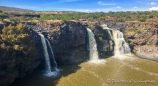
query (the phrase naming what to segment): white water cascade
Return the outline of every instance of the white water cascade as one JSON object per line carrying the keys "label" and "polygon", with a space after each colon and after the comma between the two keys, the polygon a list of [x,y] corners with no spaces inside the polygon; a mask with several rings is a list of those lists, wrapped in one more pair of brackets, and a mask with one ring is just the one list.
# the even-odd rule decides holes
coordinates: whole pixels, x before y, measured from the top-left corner
{"label": "white water cascade", "polygon": [[54,68],[57,72],[58,68],[57,70],[57,64],[55,60],[53,51],[49,41],[47,40],[49,39],[45,39],[47,42],[50,48],[52,56],[53,56]]}
{"label": "white water cascade", "polygon": [[114,57],[120,57],[121,56],[122,58],[122,55],[129,54],[131,54],[130,49],[128,43],[124,40],[123,33],[118,30],[112,30],[114,43],[115,43],[114,52]]}
{"label": "white water cascade", "polygon": [[53,57],[55,65],[55,71],[51,71],[51,68],[49,55],[46,42],[47,41],[49,45],[50,49],[51,47],[51,51],[52,55],[54,55],[52,49],[48,40],[46,39],[45,38],[43,34],[38,34],[40,35],[43,48],[44,58],[45,56],[45,61],[46,65],[45,63],[46,69],[46,74],[44,74],[48,77],[55,76],[57,75],[57,65],[55,60],[54,57]]}
{"label": "white water cascade", "polygon": [[95,63],[103,63],[106,61],[104,60],[100,60],[98,57],[98,53],[96,41],[94,37],[94,35],[92,31],[88,28],[87,29],[89,40],[89,46],[90,54],[89,52],[90,62]]}
{"label": "white water cascade", "polygon": [[127,42],[124,40],[123,33],[118,30],[112,30],[113,38],[115,44],[114,49],[114,58],[116,58],[122,60],[128,58],[126,57],[130,57],[127,55],[131,55],[130,48]]}
{"label": "white water cascade", "polygon": [[114,48],[114,57],[121,59],[123,59],[127,56],[124,55],[130,55],[131,54],[130,49],[128,43],[124,40],[123,33],[118,30],[114,29],[110,29],[109,26],[108,28],[106,24],[102,24],[104,25],[101,25],[104,30],[107,30],[110,37],[110,39],[112,39],[113,40],[115,45]]}

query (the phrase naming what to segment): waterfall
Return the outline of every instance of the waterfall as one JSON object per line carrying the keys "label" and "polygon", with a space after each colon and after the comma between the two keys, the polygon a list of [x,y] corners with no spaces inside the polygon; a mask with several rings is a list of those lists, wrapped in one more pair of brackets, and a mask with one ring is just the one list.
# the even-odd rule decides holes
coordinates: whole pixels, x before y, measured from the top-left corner
{"label": "waterfall", "polygon": [[108,31],[108,36],[110,36],[109,39],[113,40],[115,45],[114,48],[114,57],[116,57],[120,59],[124,59],[122,58],[127,57],[125,55],[129,54],[128,55],[131,53],[130,50],[128,43],[124,40],[124,38],[123,33],[118,30],[108,28],[106,24],[102,24],[104,25],[101,25],[103,29]]}
{"label": "waterfall", "polygon": [[47,40],[49,39],[45,39],[47,42],[50,48],[51,52],[51,53],[53,57],[54,66],[55,70],[59,70],[57,68],[57,64],[55,60],[53,51],[49,41]]}
{"label": "waterfall", "polygon": [[56,61],[55,61],[53,52],[49,42],[44,36],[43,34],[38,34],[40,35],[43,48],[43,52],[45,59],[46,75],[45,73],[45,75],[49,77],[52,76],[56,76],[57,75],[57,71],[51,71],[51,67],[49,53],[48,52],[47,45],[46,41],[47,41],[51,50],[51,52],[53,56],[55,66],[55,70],[57,70],[57,66]]}
{"label": "waterfall", "polygon": [[100,26],[104,29],[109,29],[109,26],[108,28],[106,24],[103,24]]}
{"label": "waterfall", "polygon": [[130,54],[130,49],[128,43],[124,40],[123,33],[118,30],[112,30],[114,43],[115,43],[114,52],[114,56],[118,57],[123,55],[126,54]]}
{"label": "waterfall", "polygon": [[96,40],[95,40],[93,32],[88,28],[87,29],[89,40],[89,48],[90,54],[89,52],[90,62],[95,63],[100,63],[101,62],[102,63],[106,60],[99,60],[97,47]]}
{"label": "waterfall", "polygon": [[90,54],[89,54],[90,56],[90,60],[98,60],[98,54],[96,41],[94,37],[94,35],[92,31],[88,28],[87,28],[89,39],[89,44]]}
{"label": "waterfall", "polygon": [[112,30],[114,45],[115,43],[114,50],[114,58],[116,58],[122,60],[128,58],[126,57],[130,57],[126,55],[131,55],[130,49],[128,44],[124,39],[123,33],[118,30]]}

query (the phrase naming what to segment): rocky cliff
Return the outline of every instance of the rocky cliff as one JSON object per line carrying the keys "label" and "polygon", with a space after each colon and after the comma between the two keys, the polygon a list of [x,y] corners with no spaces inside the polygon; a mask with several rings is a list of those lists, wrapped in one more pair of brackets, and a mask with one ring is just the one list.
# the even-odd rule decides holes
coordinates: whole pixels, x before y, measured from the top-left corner
{"label": "rocky cliff", "polygon": [[66,22],[60,21],[56,20],[58,21],[48,21],[41,23],[36,24],[38,25],[34,25],[33,24],[32,29],[37,32],[42,32],[45,36],[50,42],[53,50],[54,51],[54,55],[57,61],[57,63],[62,65],[74,64],[85,61],[88,54],[85,53],[87,53],[86,46],[86,30],[85,26],[83,26],[80,22],[74,21],[68,21]]}
{"label": "rocky cliff", "polygon": [[[116,29],[119,30],[124,33],[124,37],[129,44],[132,52],[136,55],[142,58],[144,58],[152,60],[158,61],[158,23],[158,19],[154,19],[156,18],[152,19],[149,19],[145,22],[139,22],[135,21],[131,22],[127,22],[111,21],[107,20],[99,22],[99,23],[92,24],[89,26],[96,26],[95,29],[92,29],[96,37],[97,42],[99,46],[98,47],[98,51],[104,51],[105,53],[105,50],[103,50],[103,47],[107,47],[107,49],[110,49],[106,46],[110,46],[111,48],[110,52],[105,54],[104,56],[113,55],[112,53],[113,51],[113,44],[114,44],[112,40],[110,38],[109,40],[108,33],[101,27],[97,27],[103,24],[106,24],[108,28],[112,29]],[[97,39],[101,39],[104,41],[99,40]],[[110,41],[111,42],[106,42],[106,41]]]}
{"label": "rocky cliff", "polygon": [[124,36],[126,40],[129,44],[131,48],[131,52],[132,51],[138,56],[143,57],[141,58],[146,58],[154,60],[158,60],[158,24],[157,19],[151,19],[146,22],[127,22],[111,21],[107,20],[99,22],[90,22],[68,21],[64,22],[59,20],[51,20],[40,23],[40,22],[35,25],[31,25],[33,37],[34,40],[36,40],[36,47],[37,47],[39,48],[38,53],[36,60],[37,65],[39,64],[43,56],[41,52],[43,51],[38,47],[42,44],[39,44],[40,40],[40,38],[37,32],[41,32],[46,36],[44,37],[48,38],[51,43],[55,56],[56,59],[59,64],[65,64],[63,65],[70,64],[74,64],[85,61],[85,60],[89,59],[88,54],[87,48],[88,44],[88,39],[87,35],[86,28],[90,28],[93,32],[98,46],[97,47],[99,53],[99,57],[102,58],[108,57],[113,55],[114,47],[114,43],[112,39],[110,37],[107,30],[103,29],[104,28],[100,25],[105,24],[111,29],[117,29],[124,33]]}
{"label": "rocky cliff", "polygon": [[140,57],[149,59],[158,61],[158,23],[157,21],[158,19],[151,19],[146,22],[126,22],[125,25],[125,31],[124,33],[126,37],[126,40],[129,42],[132,49],[135,54]]}
{"label": "rocky cliff", "polygon": [[87,27],[91,29],[94,34],[96,40],[98,53],[99,54],[99,58],[105,58],[113,55],[114,53],[113,54],[114,48],[114,43],[112,39],[111,39],[109,34],[107,30],[105,28],[104,30],[100,23],[90,22],[89,22],[85,25],[87,25]]}

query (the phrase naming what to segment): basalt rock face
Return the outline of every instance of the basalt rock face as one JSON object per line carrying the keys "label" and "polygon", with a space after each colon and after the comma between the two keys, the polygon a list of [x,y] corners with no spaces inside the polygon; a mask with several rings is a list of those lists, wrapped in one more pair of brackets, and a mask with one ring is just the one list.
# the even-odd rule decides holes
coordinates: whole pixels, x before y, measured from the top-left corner
{"label": "basalt rock face", "polygon": [[[158,19],[151,19],[144,22],[128,22],[110,21],[102,21],[96,24],[95,25],[95,26],[99,25],[106,24],[108,28],[112,29],[116,29],[119,30],[124,33],[124,37],[125,39],[129,44],[132,52],[136,54],[137,56],[148,59],[158,61],[158,23]],[[104,41],[110,40],[108,36],[108,33],[104,32],[106,31],[100,28],[102,27],[95,27],[95,29],[91,29],[94,31],[98,45],[98,51],[104,51],[105,54],[105,50],[101,49],[100,47],[110,46],[112,47],[114,44],[112,40],[111,43],[107,43]],[[110,48],[111,49],[110,52],[113,52],[113,48]],[[100,38],[104,40],[103,41],[99,40]],[[106,53],[105,55],[107,56],[108,54]],[[105,48],[107,50],[108,48],[109,47]],[[105,44],[105,45],[101,45],[103,44]],[[112,55],[111,53],[110,55]],[[102,44],[101,43],[102,41]]]}
{"label": "basalt rock face", "polygon": [[125,33],[124,33],[126,37],[126,39],[130,44],[133,51],[136,55],[140,57],[149,59],[158,61],[158,23],[157,21],[153,21],[156,19],[151,19],[149,22],[149,20],[146,22],[126,22],[126,26]]}
{"label": "basalt rock face", "polygon": [[74,64],[85,61],[86,57],[86,40],[86,29],[80,22],[72,21],[63,22],[61,21],[47,21],[47,22],[40,24],[39,25],[43,27],[44,31],[42,32],[50,42],[54,53],[54,55],[59,66],[60,65],[65,65]]}
{"label": "basalt rock face", "polygon": [[34,61],[36,62],[34,62],[35,64],[35,68],[38,68],[41,62],[44,58],[43,57],[43,53],[40,53],[44,51],[43,50],[41,46],[42,46],[41,39],[38,33],[32,29],[30,28],[32,27],[29,28],[32,35],[32,39],[35,41],[35,45],[37,52],[36,57]]}
{"label": "basalt rock face", "polygon": [[88,23],[88,28],[90,28],[94,34],[96,40],[98,53],[99,54],[99,58],[103,58],[111,56],[114,54],[114,43],[110,36],[110,35],[106,29],[103,29],[103,27],[101,25],[106,23],[98,24],[100,23]]}
{"label": "basalt rock face", "polygon": [[85,44],[86,29],[83,25],[78,22],[66,22],[60,29],[60,35],[55,35],[55,38],[57,39],[52,40],[53,48],[54,46],[54,51],[57,57],[58,59],[59,57],[58,61],[62,62],[64,64],[72,64],[84,61],[85,55],[86,51],[85,53],[85,48],[86,44]]}
{"label": "basalt rock face", "polygon": [[102,24],[106,24],[108,28],[109,27],[111,29],[115,29],[119,30],[124,33],[125,29],[125,22],[114,21],[106,20],[105,21],[101,21],[100,24],[101,25]]}
{"label": "basalt rock face", "polygon": [[[158,23],[154,23],[146,22],[143,23],[139,22],[128,22],[108,21],[103,21],[98,23],[92,22],[88,22],[84,23],[76,21],[69,21],[65,22],[59,21],[46,21],[48,22],[41,23],[34,25],[33,30],[36,32],[42,32],[45,36],[50,42],[53,50],[54,51],[54,55],[57,61],[58,65],[60,64],[63,65],[74,64],[85,61],[85,60],[89,58],[88,55],[89,54],[87,50],[88,42],[87,32],[86,28],[90,28],[93,32],[94,33],[97,44],[97,48],[99,53],[99,57],[102,58],[109,57],[107,56],[112,56],[114,51],[114,42],[111,38],[107,29],[102,29],[104,28],[100,26],[103,24],[106,24],[108,28],[112,29],[116,29],[119,30],[124,33],[124,37],[127,42],[128,42],[130,46],[132,51],[137,55],[141,57],[150,59],[155,60],[157,60],[158,56],[158,43],[157,38],[158,30],[157,32],[158,24]],[[38,40],[40,40],[39,38],[34,37]]]}

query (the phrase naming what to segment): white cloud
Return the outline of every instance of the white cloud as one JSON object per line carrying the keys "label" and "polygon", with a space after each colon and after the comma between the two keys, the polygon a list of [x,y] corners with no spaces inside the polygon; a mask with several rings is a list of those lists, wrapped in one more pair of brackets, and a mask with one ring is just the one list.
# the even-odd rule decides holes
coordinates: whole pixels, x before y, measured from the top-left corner
{"label": "white cloud", "polygon": [[123,7],[117,6],[117,8],[121,8]]}
{"label": "white cloud", "polygon": [[132,7],[136,9],[137,8],[139,7]]}
{"label": "white cloud", "polygon": [[154,2],[149,2],[151,3],[147,3],[147,5],[156,5],[158,3]]}
{"label": "white cloud", "polygon": [[152,11],[157,10],[158,12],[158,7],[153,7],[148,9],[150,10],[148,11]]}
{"label": "white cloud", "polygon": [[156,5],[156,2],[152,2],[149,4],[153,5]]}
{"label": "white cloud", "polygon": [[99,1],[98,4],[101,5],[115,5],[115,4],[103,3],[105,2]]}
{"label": "white cloud", "polygon": [[91,11],[89,10],[84,10],[80,12],[87,12],[87,13]]}

